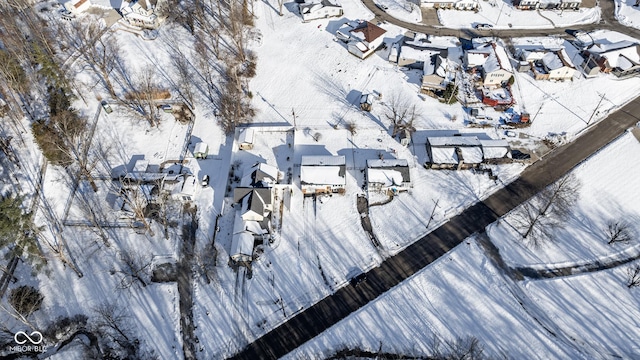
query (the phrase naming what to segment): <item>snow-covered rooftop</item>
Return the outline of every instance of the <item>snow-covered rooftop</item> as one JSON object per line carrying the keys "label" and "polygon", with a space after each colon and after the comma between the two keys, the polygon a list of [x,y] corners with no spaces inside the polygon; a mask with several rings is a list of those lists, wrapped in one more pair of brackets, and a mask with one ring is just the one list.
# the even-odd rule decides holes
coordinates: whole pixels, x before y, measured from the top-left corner
{"label": "snow-covered rooftop", "polygon": [[343,155],[336,156],[312,155],[302,156],[301,165],[304,166],[344,166],[346,162],[345,156]]}

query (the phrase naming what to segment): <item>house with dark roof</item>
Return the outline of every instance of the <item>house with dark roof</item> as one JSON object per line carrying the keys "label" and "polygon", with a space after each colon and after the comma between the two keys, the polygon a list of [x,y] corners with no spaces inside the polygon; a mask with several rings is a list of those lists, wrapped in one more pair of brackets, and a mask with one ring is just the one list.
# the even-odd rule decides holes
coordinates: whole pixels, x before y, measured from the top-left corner
{"label": "house with dark roof", "polygon": [[341,5],[335,1],[329,0],[320,0],[322,1],[307,3],[302,3],[298,5],[300,13],[304,22],[310,21],[316,19],[326,18],[333,17],[338,17],[343,15],[343,10]]}
{"label": "house with dark roof", "polygon": [[347,43],[347,47],[348,51],[359,58],[364,59],[376,51],[383,44],[383,36],[387,31],[370,22],[366,21],[358,21],[356,22],[349,22],[339,29],[336,35],[339,39]]}
{"label": "house with dark roof", "polygon": [[245,174],[241,180],[240,185],[243,187],[270,187],[277,183],[282,177],[282,174],[277,167],[264,163],[257,163],[249,169],[249,171]]}

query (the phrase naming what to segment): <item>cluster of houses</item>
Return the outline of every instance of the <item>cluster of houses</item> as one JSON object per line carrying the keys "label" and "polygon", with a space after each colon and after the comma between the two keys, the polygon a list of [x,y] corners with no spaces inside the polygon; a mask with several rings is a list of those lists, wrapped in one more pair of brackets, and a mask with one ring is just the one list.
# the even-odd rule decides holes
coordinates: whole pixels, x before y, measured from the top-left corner
{"label": "cluster of houses", "polygon": [[513,5],[517,8],[523,10],[563,10],[567,9],[572,10],[579,10],[582,0],[513,0]]}
{"label": "cluster of houses", "polygon": [[512,161],[511,150],[507,141],[500,139],[492,139],[485,134],[464,134],[456,133],[452,135],[442,136],[428,136],[426,144],[427,154],[429,159],[425,166],[432,169],[460,170],[473,168],[477,168],[484,163],[499,163]]}
{"label": "cluster of houses", "polygon": [[[156,29],[160,24],[160,19],[157,14],[157,10],[158,0],[123,0],[118,11],[125,21],[130,25],[147,29]],[[68,0],[63,5],[68,12],[72,14],[78,14],[87,11],[92,5],[91,0]]]}
{"label": "cluster of houses", "polygon": [[413,2],[422,7],[428,8],[441,9],[469,10],[475,11],[479,9],[479,2],[476,0],[414,0]]}

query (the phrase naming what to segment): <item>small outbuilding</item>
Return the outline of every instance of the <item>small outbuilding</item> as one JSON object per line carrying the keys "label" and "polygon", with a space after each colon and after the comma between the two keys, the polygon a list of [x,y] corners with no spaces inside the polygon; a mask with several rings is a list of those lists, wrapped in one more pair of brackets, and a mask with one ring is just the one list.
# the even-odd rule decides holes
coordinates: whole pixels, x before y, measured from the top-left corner
{"label": "small outbuilding", "polygon": [[203,142],[200,142],[195,145],[194,152],[194,157],[197,159],[206,159],[208,155],[208,149],[209,149],[207,144]]}
{"label": "small outbuilding", "polygon": [[240,150],[249,150],[253,148],[255,137],[255,133],[254,129],[250,128],[245,128],[240,131],[238,141],[239,146],[238,144]]}
{"label": "small outbuilding", "polygon": [[362,94],[360,100],[360,106],[361,110],[369,112],[372,110],[373,99],[372,101],[373,96],[370,94]]}

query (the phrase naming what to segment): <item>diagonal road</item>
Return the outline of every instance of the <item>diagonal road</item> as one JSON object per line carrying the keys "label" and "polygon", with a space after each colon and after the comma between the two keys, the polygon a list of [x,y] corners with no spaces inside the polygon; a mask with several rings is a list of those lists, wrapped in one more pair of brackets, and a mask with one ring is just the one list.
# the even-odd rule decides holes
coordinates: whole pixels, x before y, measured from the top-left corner
{"label": "diagonal road", "polygon": [[286,354],[311,339],[436,260],[459,244],[472,234],[482,230],[488,225],[534,195],[542,189],[564,175],[581,162],[618,137],[628,128],[633,126],[640,121],[640,101],[636,99],[592,127],[573,142],[558,148],[526,169],[517,180],[496,192],[484,200],[477,203],[396,255],[387,259],[378,267],[367,273],[367,281],[358,287],[346,286],[290,319],[249,345],[232,358],[236,359],[276,359]]}

